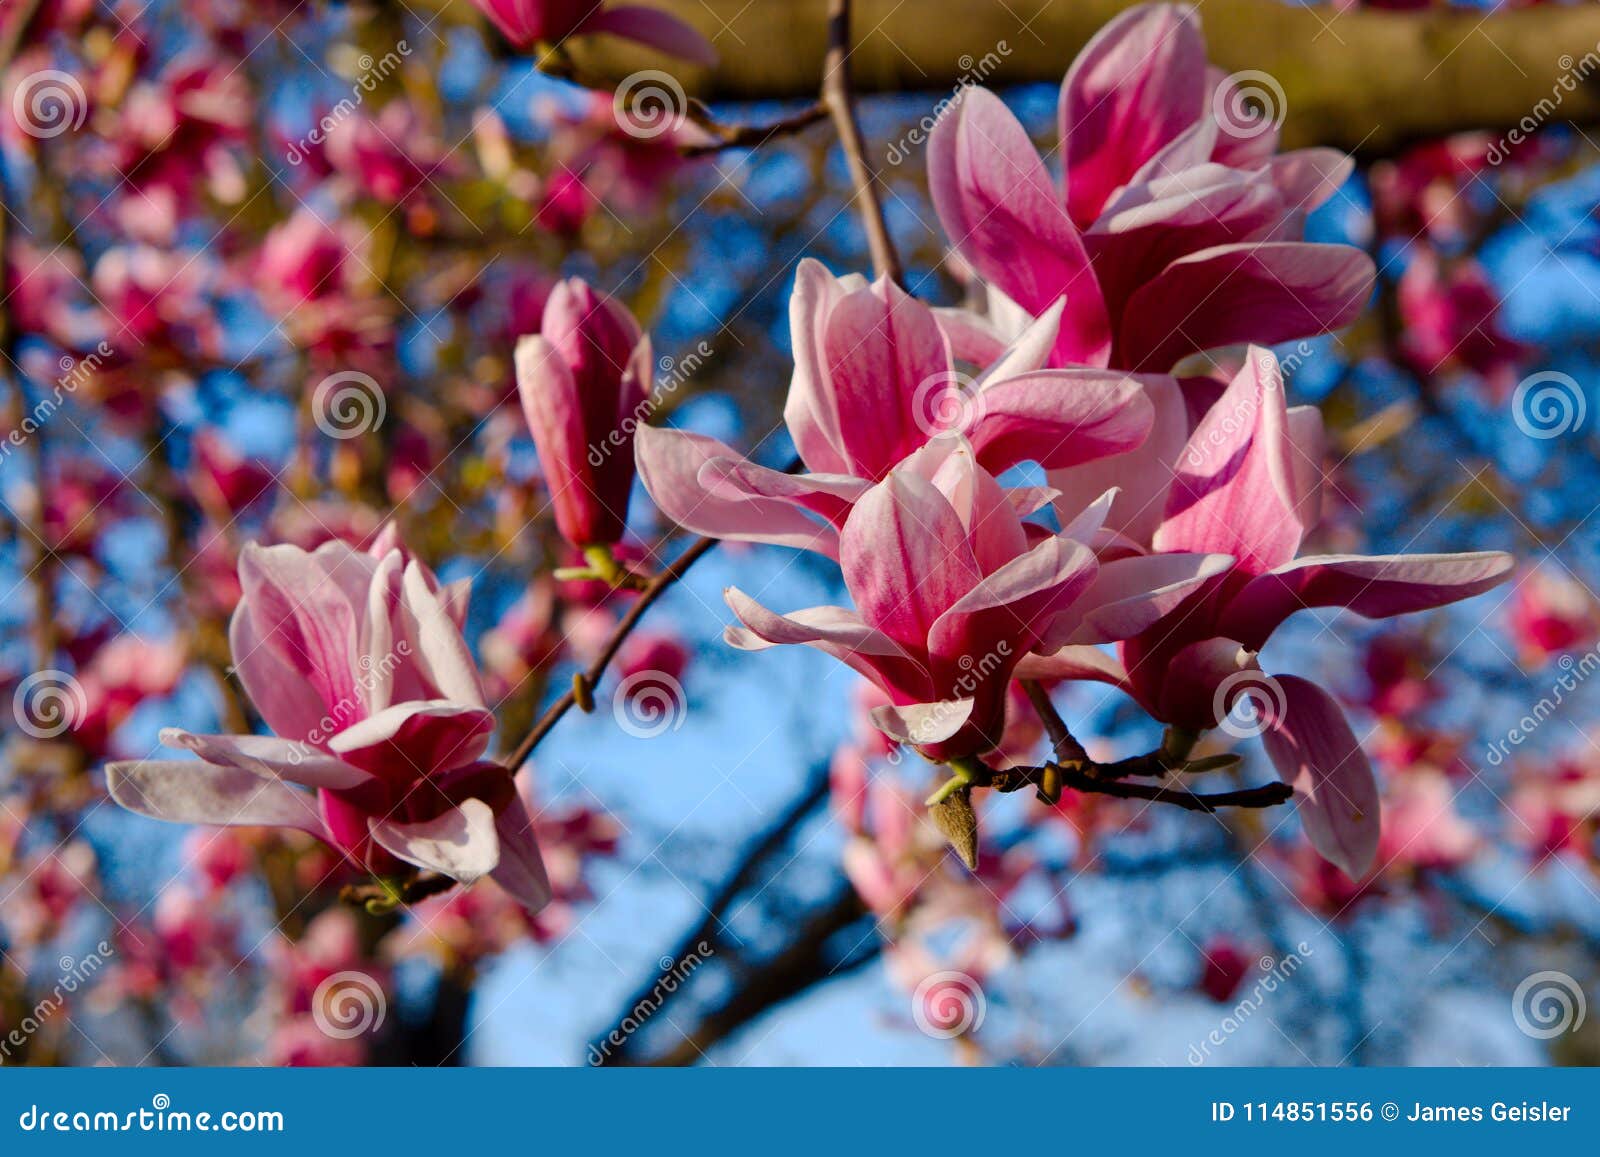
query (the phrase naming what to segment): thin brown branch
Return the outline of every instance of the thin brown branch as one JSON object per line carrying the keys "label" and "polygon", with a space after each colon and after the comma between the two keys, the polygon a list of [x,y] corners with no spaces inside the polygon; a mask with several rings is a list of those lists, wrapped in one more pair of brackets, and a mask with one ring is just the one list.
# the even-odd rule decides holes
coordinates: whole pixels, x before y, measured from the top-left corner
{"label": "thin brown branch", "polygon": [[[587,670],[575,677],[587,693],[597,686],[618,651],[652,605],[702,557],[716,547],[718,539],[704,537],[697,540],[671,564],[651,579],[613,631],[606,644]],[[575,686],[550,706],[538,720],[507,761],[509,767],[514,771],[521,767],[537,745],[578,702],[579,689]]]}
{"label": "thin brown branch", "polygon": [[1021,679],[1020,683],[1051,738],[1053,752],[1057,761],[1063,763],[1085,762],[1089,760],[1087,752],[1071,733],[1043,687],[1036,679]]}
{"label": "thin brown branch", "polygon": [[849,166],[857,207],[863,221],[875,274],[888,278],[898,284],[903,283],[903,270],[885,221],[877,186],[877,175],[866,158],[863,139],[855,111],[850,56],[851,0],[830,0],[828,20],[828,49],[823,64],[822,101],[833,121]]}
{"label": "thin brown branch", "polygon": [[[711,119],[704,120],[696,119],[696,123],[719,139],[709,143],[684,146],[681,150],[684,156],[693,158],[710,155],[729,149],[757,149],[777,139],[797,134],[810,126],[828,118],[829,110],[819,101],[792,115],[762,124],[744,124],[726,125]],[[694,102],[692,108],[704,108],[698,102]]]}

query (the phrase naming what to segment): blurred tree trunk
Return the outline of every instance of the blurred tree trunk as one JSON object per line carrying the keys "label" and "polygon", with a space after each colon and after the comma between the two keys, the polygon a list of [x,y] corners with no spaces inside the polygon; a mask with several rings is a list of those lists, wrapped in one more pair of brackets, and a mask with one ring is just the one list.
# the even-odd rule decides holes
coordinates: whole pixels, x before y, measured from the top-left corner
{"label": "blurred tree trunk", "polygon": [[[1529,117],[1538,122],[1600,120],[1600,5],[1509,10],[1488,15],[1472,10],[1387,11],[1289,7],[1283,0],[1207,0],[1200,12],[1212,61],[1228,71],[1264,71],[1283,87],[1287,105],[1286,140],[1290,145],[1327,144],[1371,155],[1388,153],[1410,141],[1471,129],[1506,131]],[[1024,82],[1058,82],[1072,58],[1097,30],[1136,0],[856,0],[851,68],[859,91],[946,90],[965,80],[995,87]],[[813,98],[827,49],[826,0],[652,0],[653,6],[671,10],[714,39],[722,58],[714,71],[674,62],[672,69],[693,95],[713,99]],[[596,36],[572,47],[586,69],[618,79],[662,59],[613,38]]]}

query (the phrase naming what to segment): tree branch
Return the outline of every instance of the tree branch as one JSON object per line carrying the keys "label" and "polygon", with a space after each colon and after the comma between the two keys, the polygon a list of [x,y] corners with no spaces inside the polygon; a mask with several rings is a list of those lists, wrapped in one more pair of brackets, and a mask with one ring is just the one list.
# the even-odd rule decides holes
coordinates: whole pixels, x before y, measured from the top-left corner
{"label": "tree branch", "polygon": [[828,22],[828,48],[823,62],[822,101],[833,121],[849,167],[857,205],[866,233],[875,274],[902,284],[903,273],[899,258],[887,229],[877,187],[877,174],[865,154],[864,143],[854,107],[851,56],[851,22],[852,0],[829,0]]}
{"label": "tree branch", "polygon": [[[1328,144],[1370,155],[1391,153],[1408,142],[1468,130],[1506,131],[1526,118],[1585,122],[1600,119],[1600,91],[1578,84],[1572,66],[1600,46],[1600,5],[1495,10],[1437,7],[1408,11],[1290,6],[1278,0],[1207,0],[1200,12],[1212,60],[1225,71],[1263,70],[1282,86],[1287,105],[1286,140],[1290,145]],[[947,91],[956,84],[975,81],[993,87],[1032,82],[1058,83],[1072,57],[1100,27],[1138,0],[921,0],[854,0],[858,38],[850,57],[857,91]],[[828,0],[653,0],[656,5],[701,28],[723,51],[715,70],[682,66],[675,70],[690,91],[707,101],[800,98],[808,94],[831,49],[821,20]],[[613,38],[595,37],[573,47],[586,68],[605,76],[623,77],[661,59]],[[1574,86],[1556,88],[1564,75]]]}

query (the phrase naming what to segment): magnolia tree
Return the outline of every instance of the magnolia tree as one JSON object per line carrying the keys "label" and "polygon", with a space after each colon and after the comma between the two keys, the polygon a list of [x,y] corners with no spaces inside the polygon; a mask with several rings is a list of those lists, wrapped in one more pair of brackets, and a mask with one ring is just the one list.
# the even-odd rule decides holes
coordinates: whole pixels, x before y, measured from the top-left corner
{"label": "magnolia tree", "polygon": [[[1079,41],[1048,46],[1060,93],[989,88],[1026,32],[962,47],[952,91],[860,97],[851,58],[872,42],[847,0],[792,7],[824,45],[810,98],[733,109],[688,96],[682,82],[744,76],[773,43],[771,11],[705,28],[706,9],[531,0],[360,7],[21,2],[4,15],[6,511],[3,677],[14,716],[0,788],[0,1060],[5,1063],[883,1060],[908,1040],[965,1060],[1461,1060],[1596,1056],[1583,1029],[1600,905],[1595,859],[1600,777],[1580,686],[1599,663],[1600,617],[1582,558],[1593,490],[1584,387],[1600,280],[1591,142],[1553,122],[1560,100],[1491,125],[1461,120],[1356,161],[1343,150],[1358,93],[1319,139],[1273,74],[1211,64],[1204,30],[1275,9],[1109,4]],[[1553,93],[1596,56],[1556,58],[1595,26],[1547,20]],[[1437,16],[1336,10],[1355,38]],[[819,1025],[829,1045],[767,1044],[791,1023]],[[1468,1008],[1474,1033],[1429,1031]]]}

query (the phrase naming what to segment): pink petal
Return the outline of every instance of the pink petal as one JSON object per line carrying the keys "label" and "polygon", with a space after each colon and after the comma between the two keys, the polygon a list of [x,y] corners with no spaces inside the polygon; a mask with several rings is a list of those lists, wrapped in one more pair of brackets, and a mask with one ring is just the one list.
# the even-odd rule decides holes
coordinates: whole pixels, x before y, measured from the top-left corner
{"label": "pink petal", "polygon": [[[420,563],[413,560],[406,565],[402,582],[401,616],[416,653],[409,657],[420,664],[439,697],[458,704],[481,708],[486,705],[480,675],[453,616],[427,580]],[[384,661],[384,655],[370,655],[362,666],[369,670]]]}
{"label": "pink petal", "polygon": [[1164,4],[1132,8],[1104,26],[1074,60],[1063,83],[1059,103],[1060,134],[1067,172],[1068,206],[1075,221],[1087,227],[1107,199],[1163,147],[1201,118],[1206,90],[1205,49],[1193,8]]}
{"label": "pink petal", "polygon": [[964,524],[950,502],[931,482],[899,470],[858,500],[841,534],[840,557],[846,585],[864,620],[915,653],[925,647],[932,624],[981,579]]}
{"label": "pink petal", "polygon": [[370,830],[373,841],[399,859],[424,869],[436,871],[466,884],[493,871],[499,863],[500,851],[493,810],[481,800],[469,799],[432,819],[413,823],[406,823],[375,817],[370,820]]}
{"label": "pink petal", "polygon": [[1053,650],[1066,643],[1089,644],[1127,640],[1145,631],[1175,611],[1208,580],[1228,571],[1234,562],[1231,556],[1214,554],[1161,554],[1130,557],[1101,563],[1096,580],[1074,607],[1082,621],[1066,638],[1056,632],[1048,635],[1041,649]]}
{"label": "pink petal", "polygon": [[1268,173],[1290,207],[1308,213],[1321,205],[1338,192],[1353,171],[1355,159],[1337,149],[1312,148],[1298,150],[1272,158],[1267,167]]}
{"label": "pink petal", "polygon": [[338,575],[344,568],[327,553],[309,553],[289,545],[264,548],[250,542],[240,551],[239,572],[244,606],[252,619],[252,635],[315,692],[326,708],[342,702],[359,702],[354,677],[357,637],[356,612]]}
{"label": "pink petal", "polygon": [[484,754],[495,722],[491,713],[481,708],[441,700],[399,703],[332,736],[327,747],[346,761],[394,783],[407,782],[471,764]]}
{"label": "pink petal", "polygon": [[1064,294],[1068,302],[1055,348],[1057,364],[1105,365],[1110,352],[1110,328],[1100,291],[1081,236],[1059,202],[1057,192],[1024,129],[999,98],[984,89],[968,87],[934,129],[928,145],[930,188],[936,210],[952,244],[981,275],[1034,315],[1041,314]]}
{"label": "pink petal", "polygon": [[852,611],[835,607],[808,608],[780,617],[735,588],[728,588],[724,597],[744,628],[728,627],[723,635],[727,644],[743,650],[761,650],[774,645],[806,644],[841,661],[891,694],[925,699],[931,684],[925,665],[887,635],[867,625]]}
{"label": "pink petal", "polygon": [[1185,256],[1219,246],[1267,239],[1284,215],[1283,197],[1265,177],[1253,179],[1219,166],[1206,166],[1180,176],[1127,191],[1085,237],[1108,307],[1116,317],[1140,286],[1158,277],[1167,266]]}
{"label": "pink petal", "polygon": [[758,465],[742,458],[712,458],[700,467],[698,480],[708,493],[722,500],[743,501],[772,499],[797,506],[827,520],[834,525],[842,525],[854,501],[869,488],[869,482],[850,475],[820,474],[793,475]]}
{"label": "pink petal", "polygon": [[930,419],[937,399],[957,382],[947,341],[931,310],[886,279],[844,297],[834,307],[827,322],[822,349],[850,474],[874,480],[882,479],[893,466],[925,441],[936,427]]}
{"label": "pink petal", "polygon": [[582,34],[607,33],[645,44],[669,55],[706,67],[716,66],[718,54],[709,41],[694,28],[678,18],[662,10],[641,6],[619,6],[602,8],[583,22],[579,30]]}
{"label": "pink petal", "polygon": [[[1228,714],[1240,695],[1265,682],[1254,653],[1233,639],[1219,637],[1200,640],[1179,649],[1176,653],[1165,657],[1158,651],[1132,663],[1128,672],[1141,700],[1161,720],[1198,733],[1212,727]],[[1238,678],[1241,672],[1253,672],[1247,680]]]}
{"label": "pink petal", "polygon": [[1061,491],[1056,506],[1063,523],[1077,515],[1079,511],[1110,489],[1118,491],[1106,527],[1146,547],[1161,521],[1173,466],[1179,459],[1191,429],[1184,394],[1177,380],[1165,375],[1134,375],[1152,406],[1152,427],[1144,443],[1126,452],[1049,473],[1049,483]]}
{"label": "pink petal", "polygon": [[250,702],[272,731],[285,738],[304,739],[317,731],[326,710],[322,697],[298,669],[283,659],[275,648],[266,645],[258,632],[255,617],[247,603],[241,602],[232,616],[229,631],[229,645],[235,671]]}
{"label": "pink petal", "polygon": [[114,762],[105,767],[110,796],[124,808],[142,815],[171,822],[225,826],[274,826],[295,828],[326,838],[314,797],[239,767],[224,767],[193,760]]}
{"label": "pink petal", "polygon": [[662,514],[690,531],[727,540],[759,542],[814,551],[837,558],[838,534],[831,526],[819,523],[788,502],[769,498],[726,499],[709,493],[699,481],[699,470],[711,459],[739,459],[738,452],[718,440],[689,432],[640,426],[635,436],[635,452],[639,477]]}
{"label": "pink petal", "polygon": [[1250,341],[1267,345],[1335,330],[1354,320],[1370,297],[1375,266],[1366,254],[1352,246],[1286,242],[1266,242],[1221,246],[1176,260],[1132,295],[1124,312],[1118,348],[1119,363],[1150,372],[1164,371],[1189,354]]}
{"label": "pink petal", "polygon": [[1306,833],[1319,854],[1355,881],[1367,875],[1377,851],[1380,831],[1380,803],[1377,785],[1368,761],[1337,702],[1317,685],[1292,675],[1274,677],[1285,702],[1281,717],[1261,737],[1281,779],[1295,788]]}
{"label": "pink petal", "polygon": [[1294,485],[1305,476],[1294,460],[1297,452],[1288,434],[1284,386],[1278,364],[1271,352],[1251,346],[1242,369],[1190,437],[1167,496],[1165,519],[1151,540],[1156,551],[1230,554],[1250,573],[1259,573],[1293,559],[1305,529],[1296,515],[1303,507]]}
{"label": "pink petal", "polygon": [[[164,728],[159,735],[163,745],[192,751],[207,763],[243,769],[262,777],[315,788],[345,789],[354,788],[371,781],[371,775],[305,743],[269,736],[246,735],[240,736],[195,734],[176,728]],[[330,721],[330,734],[339,725]]]}
{"label": "pink petal", "polygon": [[534,823],[520,797],[514,799],[496,815],[495,828],[500,850],[499,863],[490,874],[496,883],[523,906],[529,913],[537,913],[547,905],[553,894],[536,837]]}
{"label": "pink petal", "polygon": [[1029,654],[1020,661],[1015,670],[1016,677],[1045,680],[1079,680],[1103,682],[1127,691],[1130,690],[1128,675],[1121,662],[1112,654],[1093,646],[1070,645],[1045,653]]}
{"label": "pink petal", "polygon": [[846,295],[866,287],[866,280],[858,275],[836,278],[817,260],[805,257],[798,265],[789,305],[791,342],[795,367],[784,409],[784,419],[801,458],[810,470],[828,473],[847,473],[849,468],[844,454],[838,414],[824,352],[824,339],[832,309]]}
{"label": "pink petal", "polygon": [[939,702],[877,707],[870,712],[874,725],[888,737],[898,742],[917,747],[938,743],[951,738],[966,724],[972,713],[974,701],[969,698]]}
{"label": "pink petal", "polygon": [[987,383],[977,398],[974,417],[967,431],[982,465],[995,474],[1029,459],[1049,469],[1063,468],[1134,449],[1146,441],[1155,412],[1139,383],[1128,377],[1089,370],[1042,370]]}
{"label": "pink petal", "polygon": [[1230,600],[1222,615],[1220,629],[1258,648],[1285,618],[1302,609],[1316,607],[1345,607],[1367,618],[1384,618],[1435,608],[1476,596],[1504,582],[1515,569],[1515,559],[1503,552],[1374,556],[1315,556],[1296,560],[1252,579]]}

